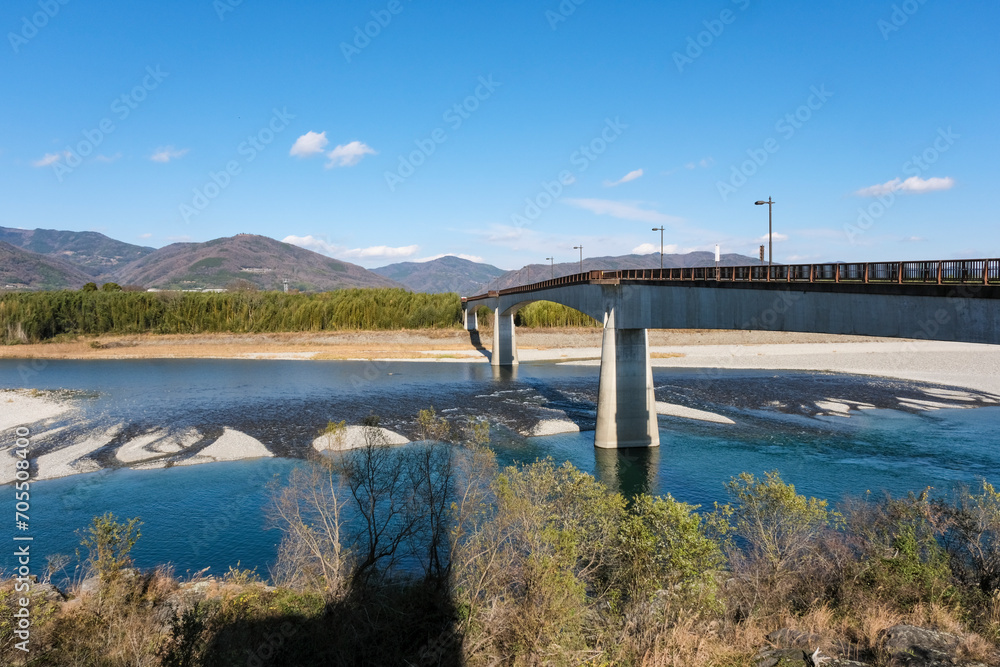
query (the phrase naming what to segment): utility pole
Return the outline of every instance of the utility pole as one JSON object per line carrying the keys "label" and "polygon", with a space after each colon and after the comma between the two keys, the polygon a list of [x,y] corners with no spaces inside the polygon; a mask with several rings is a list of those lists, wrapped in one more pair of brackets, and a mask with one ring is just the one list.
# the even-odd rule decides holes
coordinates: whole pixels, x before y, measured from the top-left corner
{"label": "utility pole", "polygon": [[581,245],[579,246],[574,246],[574,249],[579,249],[580,251],[580,272],[582,275],[583,271],[583,258],[582,254],[583,246]]}
{"label": "utility pole", "polygon": [[551,278],[554,279],[554,257],[549,257],[545,259],[550,262],[551,274]]}
{"label": "utility pole", "polygon": [[768,255],[769,278],[770,276],[770,271],[773,261],[773,245],[772,222],[772,207],[774,202],[769,195],[769,199],[765,201],[760,200],[755,202],[755,205],[768,205],[769,209]]}
{"label": "utility pole", "polygon": [[664,239],[663,237],[664,227],[662,226],[658,228],[652,228],[652,231],[659,231],[661,236],[660,253],[660,269],[662,272],[663,266],[663,253]]}

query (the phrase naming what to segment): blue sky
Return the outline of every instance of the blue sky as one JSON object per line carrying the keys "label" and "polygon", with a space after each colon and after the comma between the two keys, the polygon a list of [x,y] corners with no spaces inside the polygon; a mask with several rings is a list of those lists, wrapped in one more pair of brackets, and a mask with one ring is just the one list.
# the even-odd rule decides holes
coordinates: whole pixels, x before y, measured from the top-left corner
{"label": "blue sky", "polygon": [[767,211],[752,202],[774,197],[775,261],[809,262],[1000,256],[997,193],[1000,147],[1000,6],[994,1],[909,0],[905,2],[767,3],[751,0],[613,3],[597,0],[437,3],[426,0],[379,0],[356,2],[225,0],[132,1],[8,0],[0,9],[0,179],[0,226],[92,230],[126,241],[154,246],[251,232],[286,240],[369,267],[454,253],[512,269],[528,263],[575,260],[580,243],[586,256],[658,251],[661,224],[668,252],[715,248],[755,256],[767,232]]}

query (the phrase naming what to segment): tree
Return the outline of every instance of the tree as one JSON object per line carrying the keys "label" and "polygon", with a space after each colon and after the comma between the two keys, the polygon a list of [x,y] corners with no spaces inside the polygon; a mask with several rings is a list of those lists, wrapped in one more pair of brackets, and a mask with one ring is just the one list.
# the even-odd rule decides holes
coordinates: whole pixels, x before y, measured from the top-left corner
{"label": "tree", "polygon": [[106,282],[100,287],[101,291],[106,292],[119,292],[124,291],[122,287],[116,283],[112,282]]}
{"label": "tree", "polygon": [[87,282],[81,289],[82,292],[93,292],[98,291],[98,286],[93,282]]}
{"label": "tree", "polygon": [[90,527],[85,531],[80,543],[88,552],[87,563],[95,571],[103,585],[115,581],[120,575],[122,570],[130,566],[132,562],[130,551],[141,536],[140,527],[142,523],[138,517],[129,519],[122,524],[112,512],[108,512],[103,515],[94,518]]}

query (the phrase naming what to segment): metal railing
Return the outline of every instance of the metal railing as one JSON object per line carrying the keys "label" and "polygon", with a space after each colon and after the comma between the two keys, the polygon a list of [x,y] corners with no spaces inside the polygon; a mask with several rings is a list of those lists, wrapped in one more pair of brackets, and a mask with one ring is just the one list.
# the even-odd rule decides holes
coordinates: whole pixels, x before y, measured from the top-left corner
{"label": "metal railing", "polygon": [[595,270],[489,292],[471,297],[463,297],[463,301],[484,299],[501,295],[522,293],[562,286],[600,282],[640,281],[653,282],[761,282],[930,285],[976,285],[987,286],[1000,285],[1000,259],[854,263],[804,264],[762,266],[698,267],[659,269],[637,269],[614,271]]}

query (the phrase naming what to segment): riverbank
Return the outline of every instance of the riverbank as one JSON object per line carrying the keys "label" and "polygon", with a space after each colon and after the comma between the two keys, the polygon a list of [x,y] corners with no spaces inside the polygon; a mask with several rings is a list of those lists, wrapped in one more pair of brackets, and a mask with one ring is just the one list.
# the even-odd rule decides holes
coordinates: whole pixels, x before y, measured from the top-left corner
{"label": "riverbank", "polygon": [[[869,375],[950,385],[1000,395],[1000,346],[803,333],[697,330],[650,330],[649,337],[654,367],[820,371]],[[189,359],[356,360],[419,360],[457,362],[484,362],[489,356],[492,335],[488,330],[475,335],[454,328],[395,331],[353,331],[313,333],[161,335],[78,337],[72,340],[0,347],[0,358],[101,360],[120,359]],[[600,328],[561,328],[557,329],[518,329],[517,340],[520,361],[599,363],[602,333]]]}

